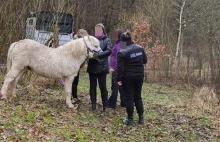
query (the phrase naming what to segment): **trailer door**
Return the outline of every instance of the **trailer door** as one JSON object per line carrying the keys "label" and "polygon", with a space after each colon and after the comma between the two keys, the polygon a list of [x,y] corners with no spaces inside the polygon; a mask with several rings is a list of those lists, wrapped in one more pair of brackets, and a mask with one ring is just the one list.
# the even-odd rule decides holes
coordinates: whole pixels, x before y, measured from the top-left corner
{"label": "trailer door", "polygon": [[36,17],[30,17],[32,18],[27,18],[26,25],[26,38],[29,39],[35,39],[35,35],[36,25]]}

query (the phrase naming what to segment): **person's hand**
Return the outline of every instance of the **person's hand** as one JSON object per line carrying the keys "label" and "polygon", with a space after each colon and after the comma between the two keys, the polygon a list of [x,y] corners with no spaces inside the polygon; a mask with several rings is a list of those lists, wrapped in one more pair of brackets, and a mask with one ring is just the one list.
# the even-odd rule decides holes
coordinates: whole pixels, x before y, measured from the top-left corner
{"label": "person's hand", "polygon": [[122,84],[121,80],[120,82],[119,80],[118,85],[121,86]]}
{"label": "person's hand", "polygon": [[115,69],[110,68],[110,69],[111,74],[114,70]]}
{"label": "person's hand", "polygon": [[93,58],[97,59],[99,55],[99,54],[95,52],[94,54],[93,52]]}

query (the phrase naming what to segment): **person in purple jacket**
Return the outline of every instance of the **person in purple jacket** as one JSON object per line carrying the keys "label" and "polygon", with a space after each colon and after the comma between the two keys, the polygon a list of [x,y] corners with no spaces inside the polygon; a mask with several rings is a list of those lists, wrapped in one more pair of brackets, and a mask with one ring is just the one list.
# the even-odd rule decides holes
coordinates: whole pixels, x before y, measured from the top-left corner
{"label": "person in purple jacket", "polygon": [[115,31],[113,37],[114,42],[115,40],[115,44],[112,50],[112,53],[110,59],[110,72],[112,72],[112,83],[111,88],[112,92],[110,98],[108,99],[108,103],[107,107],[110,108],[111,108],[115,109],[116,107],[118,92],[119,90],[120,94],[120,101],[121,99],[120,105],[123,107],[127,106],[125,105],[125,101],[122,87],[117,84],[116,75],[117,77],[117,55],[120,50],[120,45],[119,47],[120,41],[120,37],[122,33],[122,30],[119,29]]}

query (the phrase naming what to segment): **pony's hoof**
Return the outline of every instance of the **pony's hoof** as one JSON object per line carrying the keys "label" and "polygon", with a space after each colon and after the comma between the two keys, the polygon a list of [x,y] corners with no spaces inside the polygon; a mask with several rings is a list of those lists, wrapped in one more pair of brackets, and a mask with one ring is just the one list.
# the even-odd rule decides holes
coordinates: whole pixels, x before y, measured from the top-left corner
{"label": "pony's hoof", "polygon": [[72,109],[73,107],[74,109],[74,105],[72,104],[68,104],[68,107]]}

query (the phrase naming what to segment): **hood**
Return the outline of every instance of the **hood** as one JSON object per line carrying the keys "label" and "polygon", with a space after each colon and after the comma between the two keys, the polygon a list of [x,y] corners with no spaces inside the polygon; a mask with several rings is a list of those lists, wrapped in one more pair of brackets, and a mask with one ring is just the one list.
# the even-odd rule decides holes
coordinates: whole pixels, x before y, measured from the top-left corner
{"label": "hood", "polygon": [[106,36],[107,36],[104,25],[101,23],[100,23],[95,26],[97,27],[98,26],[102,27],[102,29],[105,37]]}

